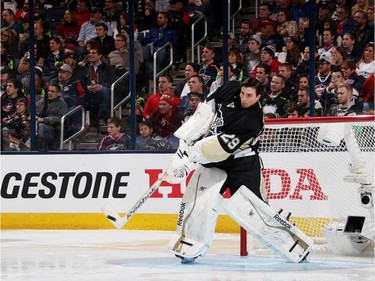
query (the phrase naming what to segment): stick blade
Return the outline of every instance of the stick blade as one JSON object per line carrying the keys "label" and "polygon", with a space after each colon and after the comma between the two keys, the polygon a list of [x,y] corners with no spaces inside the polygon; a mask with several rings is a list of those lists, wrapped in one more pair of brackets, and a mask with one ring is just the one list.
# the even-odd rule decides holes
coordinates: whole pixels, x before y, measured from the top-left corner
{"label": "stick blade", "polygon": [[124,225],[123,218],[121,218],[115,209],[108,203],[106,205],[102,207],[102,211],[110,222],[118,229],[121,229]]}

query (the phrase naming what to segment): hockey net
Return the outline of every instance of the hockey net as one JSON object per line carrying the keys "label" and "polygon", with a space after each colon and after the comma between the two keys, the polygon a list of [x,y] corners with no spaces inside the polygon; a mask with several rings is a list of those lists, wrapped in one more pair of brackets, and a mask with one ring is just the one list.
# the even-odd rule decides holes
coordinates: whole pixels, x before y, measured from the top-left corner
{"label": "hockey net", "polygon": [[[267,119],[264,133],[261,138],[259,151],[263,161],[265,186],[267,190],[270,206],[276,211],[282,210],[281,215],[287,217],[291,213],[289,220],[320,244],[325,244],[321,229],[330,221],[346,217],[354,214],[368,216],[369,210],[361,205],[358,189],[359,184],[346,182],[342,179],[349,173],[348,163],[358,159],[365,163],[365,169],[369,175],[373,177],[374,165],[374,135],[375,131],[374,122],[374,116],[354,116],[352,117],[326,117],[282,119]],[[254,245],[251,236],[241,229],[240,255],[246,255]],[[354,138],[353,144],[347,145],[344,136],[344,130],[349,130]]]}

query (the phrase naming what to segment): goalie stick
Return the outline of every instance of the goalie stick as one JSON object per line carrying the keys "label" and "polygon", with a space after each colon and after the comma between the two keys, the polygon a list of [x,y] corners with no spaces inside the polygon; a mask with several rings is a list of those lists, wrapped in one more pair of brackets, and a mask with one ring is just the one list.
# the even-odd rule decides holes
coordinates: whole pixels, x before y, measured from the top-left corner
{"label": "goalie stick", "polygon": [[167,172],[165,172],[138,201],[127,213],[125,216],[121,217],[118,213],[113,207],[110,203],[108,203],[102,208],[102,212],[106,215],[107,219],[109,219],[116,228],[119,229],[123,228],[125,225],[129,220],[137,211],[144,203],[148,198],[152,196],[152,195],[166,177],[167,176]]}

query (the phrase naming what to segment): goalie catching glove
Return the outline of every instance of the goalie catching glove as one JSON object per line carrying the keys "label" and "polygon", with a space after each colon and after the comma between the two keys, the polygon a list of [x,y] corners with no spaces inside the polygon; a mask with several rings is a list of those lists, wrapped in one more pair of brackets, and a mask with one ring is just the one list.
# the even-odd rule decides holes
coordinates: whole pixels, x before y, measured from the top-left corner
{"label": "goalie catching glove", "polygon": [[190,161],[188,156],[189,146],[182,140],[180,140],[180,144],[179,147],[176,152],[173,156],[170,165],[167,170],[167,175],[165,179],[167,181],[173,184],[177,183],[181,183],[191,171],[195,169],[196,163]]}

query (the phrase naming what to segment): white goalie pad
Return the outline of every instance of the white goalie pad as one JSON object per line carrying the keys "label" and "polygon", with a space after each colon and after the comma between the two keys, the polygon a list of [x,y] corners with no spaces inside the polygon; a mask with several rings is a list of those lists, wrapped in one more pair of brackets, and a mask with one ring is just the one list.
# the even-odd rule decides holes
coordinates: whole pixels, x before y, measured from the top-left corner
{"label": "white goalie pad", "polygon": [[313,243],[312,239],[305,235],[305,234],[276,212],[268,205],[258,198],[257,196],[244,186],[241,186],[230,199],[225,202],[223,206],[226,213],[258,240],[264,244],[277,254],[285,259],[289,262],[298,263],[302,261],[306,258]]}
{"label": "white goalie pad", "polygon": [[201,102],[193,115],[187,122],[183,123],[179,129],[175,131],[174,136],[184,141],[188,144],[194,141],[199,139],[199,138],[207,133],[210,127],[214,117],[214,113],[213,113],[210,105]]}
{"label": "white goalie pad", "polygon": [[183,258],[195,258],[199,256],[203,256],[211,244],[215,229],[217,219],[223,198],[219,192],[227,176],[224,171],[214,168],[206,168],[199,166],[195,171],[189,183],[185,193],[182,199],[178,217],[176,233],[171,240],[167,248],[177,256]]}

